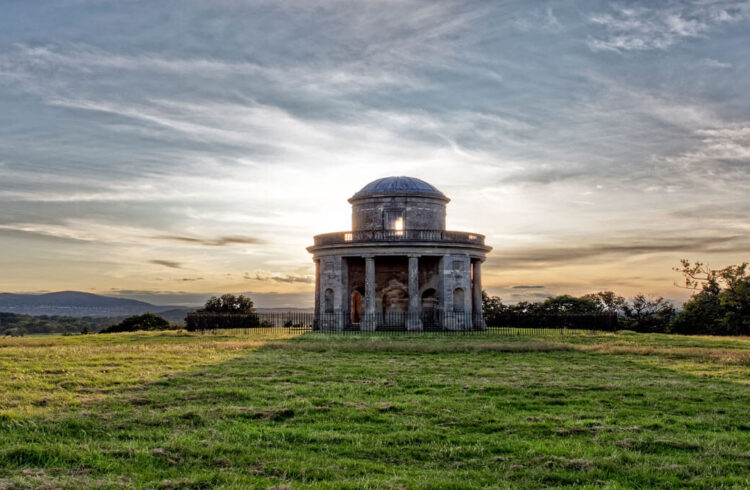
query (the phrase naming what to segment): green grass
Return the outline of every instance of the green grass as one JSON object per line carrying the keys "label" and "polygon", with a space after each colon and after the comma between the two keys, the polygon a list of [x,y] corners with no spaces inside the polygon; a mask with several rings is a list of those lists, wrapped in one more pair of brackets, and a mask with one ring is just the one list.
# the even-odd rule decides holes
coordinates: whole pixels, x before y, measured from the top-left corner
{"label": "green grass", "polygon": [[244,337],[227,334],[204,336],[174,332],[0,340],[0,488],[146,487],[150,488],[249,487],[502,487],[579,486],[615,488],[646,487],[750,488],[750,339],[629,334],[523,337],[462,336],[334,337],[310,334],[295,338]]}

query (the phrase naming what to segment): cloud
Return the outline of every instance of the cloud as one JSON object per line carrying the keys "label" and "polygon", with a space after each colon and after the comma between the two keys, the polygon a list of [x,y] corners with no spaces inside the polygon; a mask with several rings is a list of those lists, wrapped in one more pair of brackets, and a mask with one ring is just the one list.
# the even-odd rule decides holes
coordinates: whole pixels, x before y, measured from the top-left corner
{"label": "cloud", "polygon": [[131,243],[140,244],[147,240],[159,242],[164,241],[195,245],[215,247],[221,247],[238,244],[265,244],[266,242],[258,238],[243,236],[219,236],[214,238],[177,235],[161,235],[155,234],[153,229],[130,226],[96,222],[82,219],[69,219],[59,223],[10,223],[0,224],[0,231],[7,230],[32,235],[75,241],[109,243]]}
{"label": "cloud", "polygon": [[512,287],[512,289],[541,289],[545,288],[545,286],[537,285],[517,285]]}
{"label": "cloud", "polygon": [[182,264],[178,262],[169,260],[162,260],[156,259],[158,260],[150,260],[149,263],[160,265],[170,268],[179,269],[183,268]]}
{"label": "cloud", "polygon": [[667,173],[671,175],[679,175],[683,179],[690,179],[695,186],[711,186],[718,191],[726,189],[728,185],[744,185],[747,189],[750,178],[750,122],[736,124],[696,130],[695,132],[698,142],[693,148],[677,155],[665,156],[657,159],[667,166]]}
{"label": "cloud", "polygon": [[193,278],[181,278],[180,281],[187,282],[191,282],[204,280],[204,278],[202,277],[197,277]]}
{"label": "cloud", "polygon": [[310,284],[314,283],[314,277],[310,275],[280,274],[263,271],[258,271],[254,277],[246,273],[242,276],[246,279],[252,279],[260,281],[267,281],[281,283],[295,283]]}
{"label": "cloud", "polygon": [[257,238],[238,236],[225,236],[214,238],[199,238],[186,236],[172,235],[159,235],[152,237],[161,240],[166,240],[208,246],[217,246],[217,247],[235,244],[262,244],[266,242]]}
{"label": "cloud", "polygon": [[700,37],[704,35],[720,24],[740,21],[747,18],[750,10],[747,2],[729,1],[704,2],[696,1],[687,1],[654,8],[632,5],[612,4],[609,12],[593,14],[588,18],[591,23],[601,28],[600,32],[592,35],[588,40],[589,47],[595,51],[613,51],[618,52],[666,49],[683,39]]}
{"label": "cloud", "polygon": [[714,59],[709,58],[702,60],[702,64],[708,67],[720,69],[729,69],[734,66],[730,63],[724,62]]}
{"label": "cloud", "polygon": [[745,235],[716,236],[701,237],[660,237],[623,239],[616,243],[587,244],[583,242],[577,246],[563,245],[556,247],[527,248],[512,250],[498,250],[489,257],[487,262],[490,268],[521,269],[548,268],[583,262],[596,263],[606,260],[628,258],[648,254],[683,253],[696,253],[701,254],[729,252],[750,253],[750,239]]}
{"label": "cloud", "polygon": [[[565,266],[549,249],[569,250],[576,265],[621,258],[661,252],[610,249],[608,245],[673,244],[682,236],[738,237],[750,231],[743,214],[749,180],[744,130],[748,125],[745,6],[731,1],[620,2],[569,7],[500,2],[291,2],[187,2],[177,18],[163,4],[132,10],[118,4],[104,12],[83,7],[71,12],[69,1],[50,8],[67,22],[44,24],[25,2],[0,58],[0,149],[2,287],[47,288],[32,281],[95,281],[97,287],[176,284],[208,290],[227,284],[255,285],[264,290],[311,289],[309,270],[293,268],[309,259],[304,250],[313,235],[349,226],[348,196],[370,180],[390,174],[414,175],[432,182],[453,199],[448,210],[448,226],[487,234],[501,265],[504,254],[531,273],[504,279],[510,284],[556,284],[541,273],[538,260],[547,257],[549,267]],[[147,257],[162,257],[182,263],[204,282],[178,282],[185,271],[157,284]],[[727,207],[695,218],[674,213],[689,205],[704,210],[718,203]],[[738,238],[723,248],[727,262],[746,255]],[[688,42],[692,46],[663,57],[657,51]],[[54,256],[58,272],[52,274],[38,256]],[[254,271],[246,277],[223,275],[227,271]],[[91,25],[120,26],[117,30],[90,29]],[[621,63],[612,63],[611,53],[621,53]],[[151,30],[153,17],[165,20]]]}

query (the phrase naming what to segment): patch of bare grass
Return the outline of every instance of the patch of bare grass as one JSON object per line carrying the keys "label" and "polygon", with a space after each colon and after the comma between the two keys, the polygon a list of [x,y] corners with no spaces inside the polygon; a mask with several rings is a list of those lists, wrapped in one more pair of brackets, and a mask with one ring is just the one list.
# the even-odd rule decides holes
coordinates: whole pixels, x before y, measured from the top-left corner
{"label": "patch of bare grass", "polygon": [[645,356],[655,356],[688,359],[695,359],[705,361],[712,361],[727,364],[750,366],[750,352],[727,349],[691,348],[676,347],[672,348],[663,348],[647,346],[628,346],[601,344],[594,344],[592,345],[583,345],[575,346],[575,350],[587,352],[594,352],[606,354],[629,354]]}

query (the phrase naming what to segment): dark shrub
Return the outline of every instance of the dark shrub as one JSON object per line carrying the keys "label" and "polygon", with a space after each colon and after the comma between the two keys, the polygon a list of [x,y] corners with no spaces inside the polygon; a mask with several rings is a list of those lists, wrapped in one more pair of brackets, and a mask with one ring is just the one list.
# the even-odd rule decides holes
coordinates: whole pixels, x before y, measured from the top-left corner
{"label": "dark shrub", "polygon": [[120,323],[113,325],[101,331],[100,333],[131,332],[141,330],[152,331],[163,330],[167,330],[171,328],[169,322],[163,318],[151,313],[145,313],[147,314],[132,316],[125,319]]}

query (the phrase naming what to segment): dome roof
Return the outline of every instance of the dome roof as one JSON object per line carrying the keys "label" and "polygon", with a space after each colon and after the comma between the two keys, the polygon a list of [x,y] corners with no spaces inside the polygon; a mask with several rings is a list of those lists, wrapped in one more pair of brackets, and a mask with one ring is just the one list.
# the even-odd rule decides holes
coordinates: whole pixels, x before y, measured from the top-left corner
{"label": "dome roof", "polygon": [[416,178],[403,176],[393,176],[376,180],[369,183],[348,200],[351,201],[373,197],[400,196],[412,196],[436,198],[448,202],[449,200],[445,195],[432,185],[422,180]]}

